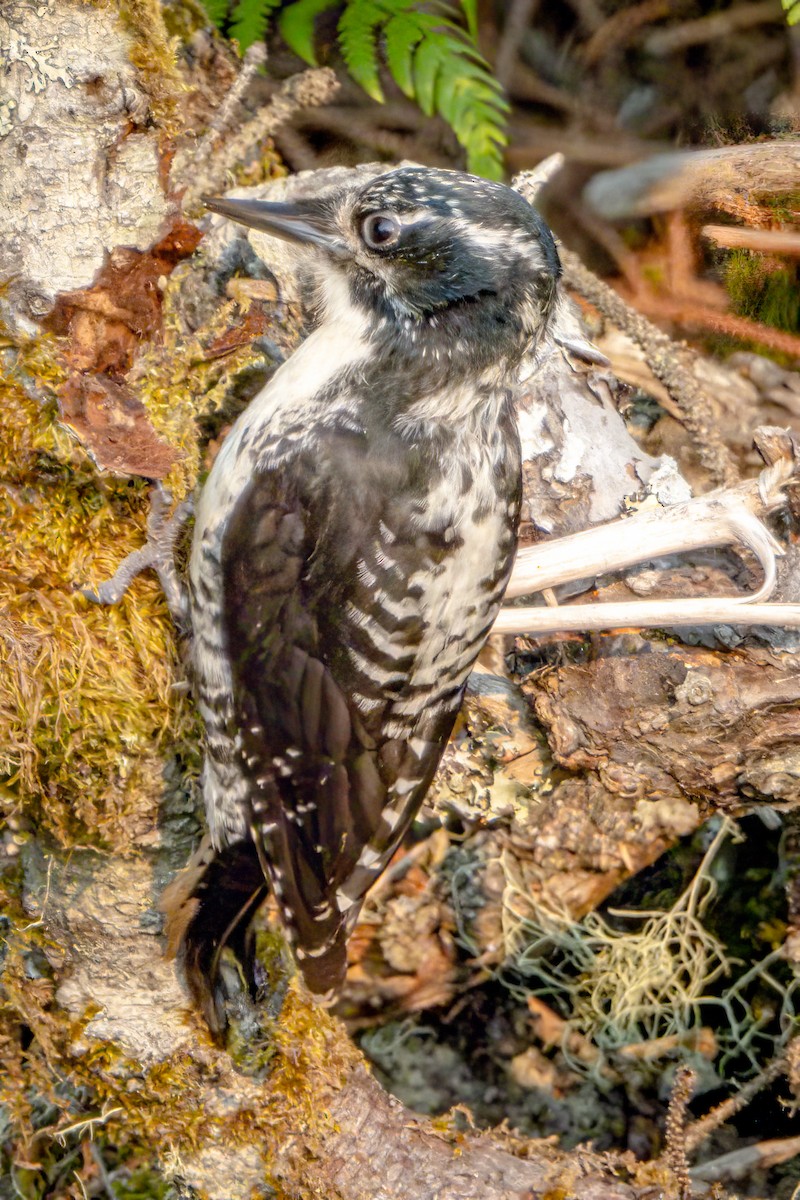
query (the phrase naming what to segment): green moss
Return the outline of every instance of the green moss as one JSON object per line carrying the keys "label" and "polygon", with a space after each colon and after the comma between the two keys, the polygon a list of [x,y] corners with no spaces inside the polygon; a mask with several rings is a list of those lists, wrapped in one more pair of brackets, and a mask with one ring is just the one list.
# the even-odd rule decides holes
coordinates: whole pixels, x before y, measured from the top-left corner
{"label": "green moss", "polygon": [[120,0],[118,7],[122,21],[132,39],[130,60],[137,69],[144,89],[150,98],[152,116],[160,128],[169,136],[176,136],[182,129],[182,94],[187,90],[176,65],[176,41],[168,36],[159,0]]}
{"label": "green moss", "polygon": [[738,314],[785,332],[797,332],[800,327],[800,273],[795,266],[781,266],[764,257],[744,250],[730,252],[727,257],[725,271],[725,283],[733,308]]}
{"label": "green moss", "polygon": [[126,553],[142,545],[148,504],[146,482],[100,477],[85,451],[58,421],[55,392],[63,377],[54,341],[40,337],[38,342],[1,351],[5,368],[0,380],[0,635],[7,667],[0,681],[0,783],[4,784],[4,809],[20,808],[64,844],[86,841],[129,852],[139,833],[156,822],[164,747],[196,741],[198,729],[188,700],[173,690],[179,655],[171,622],[156,578],[141,577],[118,606],[105,608],[91,606],[79,593],[79,587],[110,577]]}
{"label": "green moss", "polygon": [[198,0],[174,0],[163,7],[163,18],[166,31],[170,37],[178,38],[182,43],[187,43],[195,32],[204,29],[214,29],[210,24],[208,15]]}

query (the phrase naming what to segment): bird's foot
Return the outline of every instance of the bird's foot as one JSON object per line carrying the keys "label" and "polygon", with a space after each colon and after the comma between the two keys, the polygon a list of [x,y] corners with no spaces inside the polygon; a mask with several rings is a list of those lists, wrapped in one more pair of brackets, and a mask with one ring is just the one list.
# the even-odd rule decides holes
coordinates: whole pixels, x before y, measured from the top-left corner
{"label": "bird's foot", "polygon": [[145,570],[151,568],[155,570],[161,584],[171,616],[180,629],[187,629],[189,624],[188,594],[178,575],[175,563],[175,545],[187,521],[193,512],[193,501],[188,497],[171,512],[172,494],[159,483],[150,492],[150,510],[147,521],[147,538],[144,546],[128,555],[111,578],[102,582],[96,589],[84,588],[81,593],[90,601],[102,605],[113,605],[121,600],[135,578]]}

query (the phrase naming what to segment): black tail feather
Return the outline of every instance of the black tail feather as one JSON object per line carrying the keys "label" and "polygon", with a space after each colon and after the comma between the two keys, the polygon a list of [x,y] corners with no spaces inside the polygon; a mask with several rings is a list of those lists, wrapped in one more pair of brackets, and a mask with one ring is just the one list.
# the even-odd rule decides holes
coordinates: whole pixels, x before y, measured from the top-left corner
{"label": "black tail feather", "polygon": [[253,999],[256,991],[251,921],[267,894],[268,889],[254,843],[243,841],[215,853],[205,841],[186,868],[163,892],[160,907],[165,912],[169,951],[180,960],[192,998],[203,1013],[214,1036],[221,1041],[227,1026],[226,1003],[228,992],[220,972],[220,955],[228,948],[238,960]]}

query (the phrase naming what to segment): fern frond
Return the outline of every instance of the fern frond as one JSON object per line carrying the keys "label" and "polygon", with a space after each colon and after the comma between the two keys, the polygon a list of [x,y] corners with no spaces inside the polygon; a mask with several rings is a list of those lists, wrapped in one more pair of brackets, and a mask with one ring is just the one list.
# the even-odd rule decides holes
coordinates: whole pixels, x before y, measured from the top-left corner
{"label": "fern frond", "polygon": [[338,25],[339,44],[349,72],[359,85],[376,101],[383,102],[384,98],[379,78],[379,63],[377,49],[377,42],[380,29],[387,19],[386,6],[374,0],[349,0]]}
{"label": "fern frond", "polygon": [[203,0],[203,8],[211,21],[219,28],[221,29],[228,15],[229,7],[229,0]]}
{"label": "fern frond", "polygon": [[242,53],[257,41],[263,40],[271,13],[280,4],[282,0],[239,0],[231,14],[231,21],[228,31],[228,36],[236,40]]}
{"label": "fern frond", "polygon": [[[447,0],[291,0],[238,0],[230,13],[231,0],[203,0],[211,19],[238,41],[242,51],[264,37],[271,15],[279,8],[278,27],[283,40],[300,57],[315,66],[315,18],[334,8],[342,9],[338,24],[338,42],[349,73],[373,99],[383,101],[380,73],[382,54],[394,80],[407,97],[415,99],[426,116],[438,113],[450,124],[466,152],[468,169],[492,178],[502,178],[502,147],[505,143],[504,126],[508,107],[501,85],[495,80],[477,45],[477,0],[458,0],[459,9]],[[462,13],[468,27],[458,24]],[[787,6],[800,0],[781,0]]]}
{"label": "fern frond", "polygon": [[385,42],[384,46],[387,64],[391,75],[406,96],[414,99],[414,83],[412,71],[413,57],[418,44],[425,37],[415,13],[401,13],[388,22],[384,32]]}
{"label": "fern frond", "polygon": [[324,12],[333,8],[339,7],[339,0],[297,0],[286,7],[279,16],[278,25],[281,36],[288,46],[300,57],[313,66],[318,65],[314,47],[315,29],[315,19]]}
{"label": "fern frond", "polygon": [[436,101],[436,86],[442,63],[441,48],[437,36],[426,36],[414,55],[414,94],[417,102],[424,113],[430,116],[434,114]]}
{"label": "fern frond", "polygon": [[423,9],[416,14],[422,35],[413,54],[414,98],[428,116],[438,111],[452,127],[458,140],[466,151],[468,170],[496,179],[502,178],[502,146],[506,142],[504,127],[508,105],[500,85],[494,78],[476,46],[458,26],[446,16],[438,18]]}
{"label": "fern frond", "polygon": [[478,23],[477,0],[461,0],[461,6],[464,12],[467,23],[467,28],[471,39],[476,45],[478,40]]}

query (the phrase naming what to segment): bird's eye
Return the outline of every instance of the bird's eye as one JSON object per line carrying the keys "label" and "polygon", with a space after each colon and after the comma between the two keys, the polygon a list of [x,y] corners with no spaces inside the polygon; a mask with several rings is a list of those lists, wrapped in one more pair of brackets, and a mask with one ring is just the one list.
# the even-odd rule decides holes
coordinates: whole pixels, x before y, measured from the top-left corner
{"label": "bird's eye", "polygon": [[361,236],[366,245],[372,249],[380,249],[398,242],[401,230],[400,222],[394,214],[385,212],[369,214],[361,223]]}

